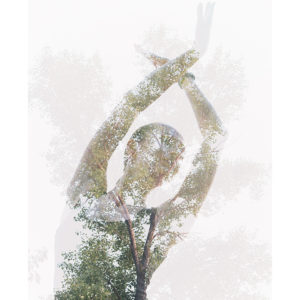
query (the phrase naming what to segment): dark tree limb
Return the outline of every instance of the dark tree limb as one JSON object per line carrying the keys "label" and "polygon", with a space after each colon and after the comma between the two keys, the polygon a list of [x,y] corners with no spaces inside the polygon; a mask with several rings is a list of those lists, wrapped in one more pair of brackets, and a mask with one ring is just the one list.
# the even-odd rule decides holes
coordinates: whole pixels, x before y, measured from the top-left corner
{"label": "dark tree limb", "polygon": [[130,246],[132,255],[135,265],[138,274],[140,271],[140,263],[137,249],[135,236],[133,228],[132,223],[126,204],[123,200],[122,197],[118,196],[118,198],[121,204],[122,204],[123,214],[128,231],[130,239]]}

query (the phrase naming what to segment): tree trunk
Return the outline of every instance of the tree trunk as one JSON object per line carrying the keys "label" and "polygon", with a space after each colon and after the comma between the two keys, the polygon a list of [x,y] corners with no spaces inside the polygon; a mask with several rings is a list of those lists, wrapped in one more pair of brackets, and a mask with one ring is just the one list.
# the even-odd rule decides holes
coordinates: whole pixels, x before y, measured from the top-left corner
{"label": "tree trunk", "polygon": [[144,248],[143,255],[141,262],[139,264],[139,268],[137,272],[137,282],[135,300],[146,300],[147,298],[146,290],[147,288],[146,278],[146,274],[148,267],[150,256],[150,249],[152,241],[153,241],[154,233],[158,220],[157,209],[153,208],[150,217],[150,225],[146,241]]}
{"label": "tree trunk", "polygon": [[147,298],[146,289],[147,289],[145,277],[145,272],[141,273],[143,274],[138,274],[137,279],[137,284],[136,289],[135,300],[146,300]]}

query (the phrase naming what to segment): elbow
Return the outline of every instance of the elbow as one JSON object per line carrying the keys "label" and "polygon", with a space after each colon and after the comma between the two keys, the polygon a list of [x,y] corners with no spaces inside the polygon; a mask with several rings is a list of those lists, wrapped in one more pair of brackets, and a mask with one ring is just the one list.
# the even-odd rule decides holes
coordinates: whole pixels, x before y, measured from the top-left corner
{"label": "elbow", "polygon": [[223,149],[226,142],[228,138],[228,134],[229,136],[227,129],[222,126],[218,132],[218,133],[215,138],[215,144],[214,146],[215,150],[220,151]]}

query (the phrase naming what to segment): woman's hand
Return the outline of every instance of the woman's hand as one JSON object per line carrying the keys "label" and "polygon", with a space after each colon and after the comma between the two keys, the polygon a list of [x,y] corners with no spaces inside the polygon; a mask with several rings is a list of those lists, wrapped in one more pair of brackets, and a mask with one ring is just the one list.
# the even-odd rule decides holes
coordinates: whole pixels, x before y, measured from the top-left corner
{"label": "woman's hand", "polygon": [[205,5],[205,6],[201,3],[199,3],[197,10],[197,21],[195,35],[194,48],[199,51],[200,56],[203,56],[206,51],[208,47],[210,32],[212,21],[215,4],[214,2],[210,2]]}

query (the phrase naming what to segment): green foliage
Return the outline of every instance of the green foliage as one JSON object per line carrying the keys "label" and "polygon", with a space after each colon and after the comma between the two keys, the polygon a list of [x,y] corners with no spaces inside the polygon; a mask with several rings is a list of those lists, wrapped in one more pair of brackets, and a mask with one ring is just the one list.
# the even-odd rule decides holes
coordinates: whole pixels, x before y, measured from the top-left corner
{"label": "green foliage", "polygon": [[[75,251],[64,253],[64,261],[60,266],[64,272],[64,277],[63,287],[61,291],[56,292],[55,299],[60,300],[71,299],[99,299],[103,300],[110,299],[134,299],[136,284],[136,271],[130,248],[130,242],[127,228],[125,222],[109,222],[101,221],[97,222],[89,220],[86,216],[86,210],[82,209],[75,220],[83,223],[83,229],[80,234],[81,238],[81,244]],[[158,232],[151,248],[151,255],[148,269],[146,273],[146,280],[148,285],[154,272],[166,257],[169,247],[176,242],[180,234],[166,230]],[[140,258],[143,253],[146,236],[149,228],[151,209],[142,209],[136,216],[132,222],[136,239],[137,249]],[[164,229],[170,229],[168,225]]]}
{"label": "green foliage", "polygon": [[91,222],[86,217],[83,209],[78,216],[77,221],[81,221],[84,225],[85,233],[80,233],[82,241],[78,249],[74,251],[64,254],[64,261],[61,265],[65,275],[62,291],[56,292],[56,299],[134,299],[134,289],[136,278],[134,266],[129,247],[129,239],[127,235],[125,223],[118,222],[112,223]]}
{"label": "green foliage", "polygon": [[[178,163],[184,150],[182,139],[175,129],[167,125],[156,123],[144,126],[137,130],[129,141],[125,156],[124,173],[112,191],[106,193],[106,170],[109,159],[119,143],[127,132],[137,113],[143,111],[186,72],[187,68],[194,64],[199,57],[196,51],[190,50],[152,73],[133,90],[127,93],[122,102],[113,112],[109,119],[104,123],[89,145],[74,176],[68,192],[71,204],[84,207],[79,214],[77,220],[83,222],[86,233],[81,233],[82,241],[80,247],[75,251],[65,254],[65,261],[61,266],[65,274],[65,278],[62,291],[56,292],[56,299],[134,299],[139,294],[138,299],[145,299],[145,292],[153,274],[166,257],[169,249],[182,235],[177,231],[186,215],[197,213],[207,192],[214,175],[217,157],[209,139],[214,135],[207,135],[204,143],[193,163],[193,169],[187,176],[183,186],[173,198],[159,207],[149,209],[145,207],[145,198],[150,191],[161,184],[163,180],[171,178],[178,170]],[[198,90],[194,88],[191,101],[202,103],[207,101]],[[127,207],[130,200],[134,202],[135,214],[130,213]],[[119,211],[123,219],[114,219],[115,211]],[[214,125],[217,119],[213,111],[211,121]],[[104,208],[112,204],[107,217]],[[184,199],[180,204],[176,202],[177,198]],[[204,129],[216,130],[213,126]]]}

